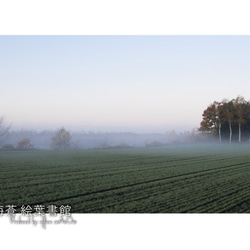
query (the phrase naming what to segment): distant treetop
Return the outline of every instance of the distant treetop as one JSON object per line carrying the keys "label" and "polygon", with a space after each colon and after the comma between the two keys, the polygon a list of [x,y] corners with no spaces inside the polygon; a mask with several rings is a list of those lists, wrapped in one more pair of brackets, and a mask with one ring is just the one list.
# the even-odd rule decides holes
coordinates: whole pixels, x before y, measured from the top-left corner
{"label": "distant treetop", "polygon": [[70,148],[70,144],[71,136],[69,132],[65,130],[64,126],[57,131],[55,136],[51,138],[51,143],[50,148],[54,150],[66,150]]}

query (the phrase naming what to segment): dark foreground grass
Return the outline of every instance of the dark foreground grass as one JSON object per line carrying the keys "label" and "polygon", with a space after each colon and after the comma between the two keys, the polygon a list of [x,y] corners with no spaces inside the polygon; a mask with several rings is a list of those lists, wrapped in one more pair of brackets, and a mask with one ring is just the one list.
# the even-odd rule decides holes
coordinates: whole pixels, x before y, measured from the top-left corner
{"label": "dark foreground grass", "polygon": [[180,145],[157,148],[143,148],[70,151],[56,151],[0,152],[0,206],[15,205],[20,210],[20,206],[51,205],[71,205],[71,213],[215,213],[250,213],[250,144],[242,145]]}

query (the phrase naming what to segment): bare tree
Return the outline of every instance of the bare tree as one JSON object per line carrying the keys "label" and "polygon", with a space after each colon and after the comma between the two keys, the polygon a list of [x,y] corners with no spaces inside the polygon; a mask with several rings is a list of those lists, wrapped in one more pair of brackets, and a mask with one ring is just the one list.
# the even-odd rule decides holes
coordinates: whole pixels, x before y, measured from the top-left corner
{"label": "bare tree", "polygon": [[5,117],[0,117],[0,144],[1,142],[1,138],[5,135],[6,135],[10,128],[10,124],[9,126],[5,125],[4,118]]}

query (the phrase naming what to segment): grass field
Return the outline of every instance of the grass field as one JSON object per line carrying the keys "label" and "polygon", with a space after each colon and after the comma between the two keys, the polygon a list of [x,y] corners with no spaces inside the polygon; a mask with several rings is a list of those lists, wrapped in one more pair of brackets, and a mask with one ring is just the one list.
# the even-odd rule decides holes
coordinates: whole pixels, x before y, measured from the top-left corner
{"label": "grass field", "polygon": [[167,147],[151,148],[108,149],[96,150],[69,151],[65,152],[59,151],[0,152],[0,206],[15,205],[19,208],[23,205],[27,206],[42,205],[71,205],[71,213],[246,213],[250,212],[250,145],[246,144],[242,145],[172,145]]}

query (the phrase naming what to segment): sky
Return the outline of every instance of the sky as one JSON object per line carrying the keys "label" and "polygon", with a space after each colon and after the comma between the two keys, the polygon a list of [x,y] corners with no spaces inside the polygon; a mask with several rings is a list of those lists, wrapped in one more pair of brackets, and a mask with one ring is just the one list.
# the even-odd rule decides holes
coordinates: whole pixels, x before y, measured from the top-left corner
{"label": "sky", "polygon": [[62,126],[71,130],[80,131],[163,133],[174,129],[178,131],[191,130],[199,127],[202,117],[202,113],[212,101],[221,101],[225,98],[230,99],[235,98],[239,95],[243,96],[246,100],[250,100],[250,36],[175,36],[171,35],[153,36],[118,36],[87,36],[5,36],[1,35],[0,40],[0,116],[4,116],[7,123],[11,123],[13,129],[56,129]]}

